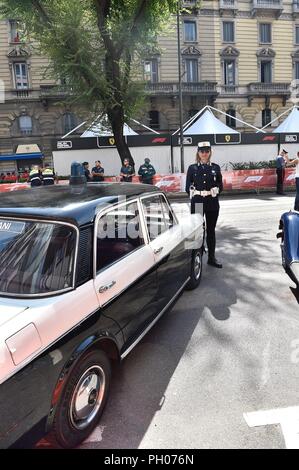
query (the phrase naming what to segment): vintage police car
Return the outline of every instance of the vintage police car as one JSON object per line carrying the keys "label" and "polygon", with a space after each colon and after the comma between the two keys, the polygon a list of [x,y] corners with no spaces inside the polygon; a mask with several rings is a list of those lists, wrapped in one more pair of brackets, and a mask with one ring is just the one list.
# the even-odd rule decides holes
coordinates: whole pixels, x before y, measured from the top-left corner
{"label": "vintage police car", "polygon": [[281,246],[282,264],[286,272],[293,281],[299,286],[299,212],[295,211],[290,211],[283,214],[280,219],[279,226],[280,231],[276,237],[281,239]]}
{"label": "vintage police car", "polygon": [[0,213],[0,448],[29,446],[44,434],[58,447],[71,448],[77,446],[95,428],[109,395],[112,361],[123,359],[154,324],[184,288],[194,288],[200,283],[202,264],[203,225],[200,216],[187,214],[177,217],[164,194],[157,188],[141,184],[93,183],[87,185],[46,187],[2,195]]}

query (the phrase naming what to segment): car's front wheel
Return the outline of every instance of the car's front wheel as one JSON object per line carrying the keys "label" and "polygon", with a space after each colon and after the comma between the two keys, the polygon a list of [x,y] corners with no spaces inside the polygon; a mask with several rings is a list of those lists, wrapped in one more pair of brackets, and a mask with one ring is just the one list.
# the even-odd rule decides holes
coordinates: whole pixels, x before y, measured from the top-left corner
{"label": "car's front wheel", "polygon": [[193,250],[192,254],[191,263],[190,279],[186,286],[186,289],[189,290],[195,289],[200,283],[202,274],[202,252],[203,252],[202,248],[201,248],[197,250]]}
{"label": "car's front wheel", "polygon": [[46,438],[57,447],[68,448],[73,448],[77,446],[86,439],[96,426],[105,406],[109,393],[111,377],[111,367],[109,359],[102,351],[94,350],[84,355],[74,367],[63,390],[61,398],[56,410],[55,416],[51,432]]}

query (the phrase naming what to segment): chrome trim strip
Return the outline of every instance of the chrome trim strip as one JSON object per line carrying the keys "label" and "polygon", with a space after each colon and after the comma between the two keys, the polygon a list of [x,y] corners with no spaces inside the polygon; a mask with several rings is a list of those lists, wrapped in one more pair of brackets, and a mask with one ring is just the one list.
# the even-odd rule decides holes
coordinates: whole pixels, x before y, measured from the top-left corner
{"label": "chrome trim strip", "polygon": [[7,216],[0,216],[0,219],[17,221],[34,222],[47,224],[68,226],[75,230],[76,234],[76,240],[75,255],[73,265],[73,279],[72,286],[66,288],[61,290],[42,294],[22,294],[24,295],[0,292],[0,296],[7,298],[22,298],[26,299],[35,298],[40,298],[51,297],[60,294],[68,292],[75,289],[76,275],[78,256],[79,240],[80,232],[77,226],[67,222],[58,221],[54,220],[42,219],[27,218],[23,217],[16,217],[14,216],[10,217],[8,213]]}
{"label": "chrome trim strip", "polygon": [[163,309],[148,326],[141,334],[125,351],[121,356],[120,359],[123,360],[140,341],[154,325],[160,318],[165,312],[182,291],[190,279],[190,275],[188,278],[174,296],[167,304]]}

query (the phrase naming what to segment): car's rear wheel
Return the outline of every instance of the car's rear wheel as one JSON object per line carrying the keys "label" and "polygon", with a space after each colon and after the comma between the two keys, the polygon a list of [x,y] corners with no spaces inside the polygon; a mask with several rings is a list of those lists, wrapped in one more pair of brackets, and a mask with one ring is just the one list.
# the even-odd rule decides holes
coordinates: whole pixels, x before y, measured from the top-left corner
{"label": "car's rear wheel", "polygon": [[86,439],[96,426],[105,406],[109,393],[111,378],[111,367],[109,359],[102,351],[95,350],[84,355],[74,367],[65,386],[56,411],[52,429],[47,438],[51,443],[58,447],[67,448],[73,448],[77,446]]}
{"label": "car's rear wheel", "polygon": [[186,289],[189,290],[195,289],[200,283],[202,274],[202,252],[203,252],[202,248],[196,250],[193,250],[192,254],[191,263],[190,279],[187,285],[186,284]]}

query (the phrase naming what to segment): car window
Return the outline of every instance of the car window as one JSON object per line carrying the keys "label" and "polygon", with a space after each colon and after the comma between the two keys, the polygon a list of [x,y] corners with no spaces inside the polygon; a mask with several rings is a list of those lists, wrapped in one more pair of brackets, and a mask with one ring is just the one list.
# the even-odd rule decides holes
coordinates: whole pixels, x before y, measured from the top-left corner
{"label": "car window", "polygon": [[156,195],[158,196],[149,197],[142,200],[142,201],[149,237],[151,241],[155,239],[160,235],[170,229],[174,224],[173,215],[168,205],[165,200],[161,195]]}
{"label": "car window", "polygon": [[137,203],[134,202],[109,211],[99,219],[97,226],[97,272],[105,267],[110,265],[143,245],[144,245],[144,241],[141,229],[139,214]]}
{"label": "car window", "polygon": [[38,223],[34,221],[21,221],[0,219],[0,292],[4,294],[25,295],[45,294],[62,290],[72,287],[76,246],[76,234],[73,228],[65,225],[46,223]]}

